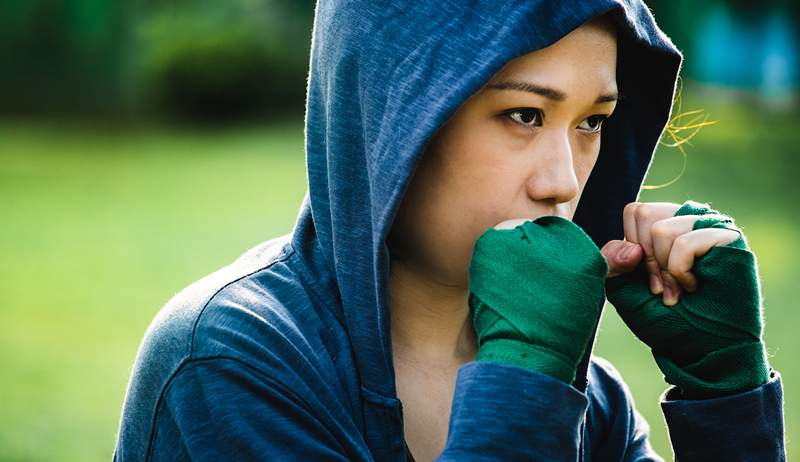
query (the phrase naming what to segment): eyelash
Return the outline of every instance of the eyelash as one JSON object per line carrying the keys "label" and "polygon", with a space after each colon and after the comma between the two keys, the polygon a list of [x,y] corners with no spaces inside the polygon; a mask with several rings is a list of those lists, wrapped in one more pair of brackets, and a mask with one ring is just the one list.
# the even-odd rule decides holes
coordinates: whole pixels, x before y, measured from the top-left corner
{"label": "eyelash", "polygon": [[[518,121],[511,117],[511,114],[528,112],[533,112],[540,121],[543,120],[543,110],[536,108],[517,108],[505,112],[503,115],[509,118],[513,122],[526,128],[532,128],[539,125],[532,126]],[[603,123],[609,116],[601,114],[596,114],[587,118],[587,120],[592,119],[596,120],[599,123],[596,128],[590,131],[588,130],[582,130],[591,135],[595,135],[600,133]]]}

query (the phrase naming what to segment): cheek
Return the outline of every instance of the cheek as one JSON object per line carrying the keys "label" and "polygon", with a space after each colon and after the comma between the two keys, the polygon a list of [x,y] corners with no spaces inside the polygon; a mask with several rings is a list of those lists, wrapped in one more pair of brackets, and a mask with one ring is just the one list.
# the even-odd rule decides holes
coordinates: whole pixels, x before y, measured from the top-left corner
{"label": "cheek", "polygon": [[584,151],[577,156],[574,163],[575,173],[579,183],[579,194],[573,201],[573,206],[576,207],[582,194],[586,184],[598,160],[599,142],[586,146]]}
{"label": "cheek", "polygon": [[525,182],[526,165],[520,161],[522,156],[515,157],[501,147],[495,146],[483,146],[482,150],[473,150],[464,156],[467,161],[453,167],[454,189],[460,191],[455,195],[451,195],[450,204],[458,204],[466,218],[470,218],[479,227],[487,227],[496,223],[495,219],[504,219]]}
{"label": "cheek", "polygon": [[581,185],[585,184],[592,171],[595,164],[596,160],[594,156],[587,156],[583,158],[576,161],[575,170],[577,179]]}
{"label": "cheek", "polygon": [[582,185],[587,181],[599,157],[600,141],[600,137],[588,138],[582,135],[576,135],[587,139],[579,139],[573,143],[574,165],[576,176]]}
{"label": "cheek", "polygon": [[457,156],[461,162],[451,162],[443,172],[437,187],[425,205],[426,212],[419,218],[427,223],[426,248],[430,258],[444,264],[448,262],[455,268],[459,268],[467,263],[475,242],[487,229],[506,219],[514,204],[515,191],[509,178],[513,173],[505,170],[503,166],[479,160],[486,154],[473,151],[467,152],[463,151]]}

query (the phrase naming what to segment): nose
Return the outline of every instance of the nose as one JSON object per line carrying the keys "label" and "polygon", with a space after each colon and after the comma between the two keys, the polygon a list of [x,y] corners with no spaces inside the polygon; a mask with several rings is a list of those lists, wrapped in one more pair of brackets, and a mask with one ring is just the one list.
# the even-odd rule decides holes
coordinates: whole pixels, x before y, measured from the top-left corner
{"label": "nose", "polygon": [[555,204],[572,201],[579,193],[579,183],[576,174],[571,143],[566,133],[551,133],[539,139],[532,154],[534,161],[531,166],[531,171],[526,186],[529,197],[533,200],[540,201],[550,201]]}

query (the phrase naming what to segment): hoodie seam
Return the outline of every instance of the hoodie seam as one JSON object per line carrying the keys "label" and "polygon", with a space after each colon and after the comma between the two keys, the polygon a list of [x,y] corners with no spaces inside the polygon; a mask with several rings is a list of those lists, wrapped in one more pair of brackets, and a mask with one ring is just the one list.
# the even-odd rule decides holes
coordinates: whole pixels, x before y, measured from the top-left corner
{"label": "hoodie seam", "polygon": [[[154,411],[151,437],[148,443],[147,452],[145,458],[145,462],[152,460],[153,451],[155,447],[154,443],[158,425],[158,415],[162,410],[166,396],[179,373],[192,365],[216,361],[231,361],[249,370],[266,382],[280,390],[297,403],[305,408],[310,414],[314,414],[311,410],[311,406],[282,382],[276,378],[266,374],[259,370],[235,357],[223,355],[217,355],[208,357],[192,358],[187,358],[175,369],[165,384],[160,394],[159,399]],[[327,430],[327,425],[321,423]]]}
{"label": "hoodie seam", "polygon": [[[343,329],[345,328],[344,321],[336,310],[332,308],[326,299],[320,295],[323,291],[316,283],[314,279],[305,274],[307,267],[294,249],[292,248],[292,254],[286,260],[290,260],[298,266],[298,268],[294,268],[307,292],[332,315]],[[332,327],[327,328],[331,334],[335,333]],[[292,246],[290,242],[288,246]]]}
{"label": "hoodie seam", "polygon": [[279,255],[255,269],[233,279],[221,285],[207,300],[200,311],[195,318],[192,328],[190,343],[189,360],[194,359],[195,340],[197,328],[201,319],[205,313],[208,307],[217,297],[222,291],[234,284],[252,276],[258,273],[268,269],[275,264],[286,260],[294,253],[294,249],[288,244],[283,246]]}
{"label": "hoodie seam", "polygon": [[294,253],[294,249],[289,245],[284,245],[277,257],[271,259],[267,262],[256,269],[248,272],[222,284],[207,300],[195,318],[192,328],[189,343],[189,351],[187,356],[182,359],[176,368],[172,372],[162,388],[155,406],[151,420],[151,430],[148,440],[145,461],[151,460],[152,452],[154,448],[154,441],[156,434],[158,412],[163,402],[164,397],[173,379],[184,366],[188,363],[197,359],[194,356],[196,331],[200,320],[208,307],[223,290],[236,283],[253,275],[270,268],[272,265],[286,260]]}

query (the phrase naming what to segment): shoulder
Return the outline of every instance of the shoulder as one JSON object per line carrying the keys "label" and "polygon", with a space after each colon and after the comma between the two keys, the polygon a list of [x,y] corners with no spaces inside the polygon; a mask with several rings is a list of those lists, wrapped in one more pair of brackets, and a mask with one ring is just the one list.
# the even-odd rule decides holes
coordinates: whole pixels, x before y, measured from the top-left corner
{"label": "shoulder", "polygon": [[125,396],[119,438],[127,435],[126,441],[146,441],[162,399],[177,375],[199,363],[207,364],[211,361],[228,364],[236,363],[257,375],[267,377],[277,383],[296,383],[300,377],[304,380],[327,380],[319,374],[335,374],[331,356],[338,353],[337,345],[344,344],[344,330],[330,308],[309,292],[289,234],[269,240],[249,250],[231,264],[208,275],[184,288],[171,298],[152,320],[141,342]]}
{"label": "shoulder", "polygon": [[[234,262],[194,282],[181,290],[164,305],[151,322],[140,345],[134,372],[144,370],[154,375],[169,374],[186,361],[210,353],[208,346],[220,340],[221,330],[227,328],[230,334],[248,320],[257,320],[259,315],[263,318],[269,311],[279,309],[278,303],[269,303],[268,297],[277,298],[277,294],[268,287],[271,277],[270,273],[290,257],[292,251],[285,238],[281,236],[263,243],[249,250]],[[291,288],[284,285],[280,289],[285,291]]]}
{"label": "shoulder", "polygon": [[157,417],[171,388],[202,371],[204,379],[217,377],[216,385],[225,384],[250,390],[267,383],[274,389],[319,392],[321,382],[336,391],[342,390],[340,374],[345,375],[349,368],[334,366],[337,355],[341,354],[344,362],[349,361],[346,332],[341,325],[332,302],[319,294],[291,244],[291,235],[284,235],[258,245],[230,264],[184,288],[168,301],[151,322],[141,342],[125,395],[116,450],[138,460],[147,450],[155,432]]}
{"label": "shoulder", "polygon": [[340,317],[331,303],[309,289],[308,277],[292,246],[290,233],[265,242],[249,250],[235,261],[184,288],[168,301],[155,317],[145,333],[136,362],[136,369],[143,369],[162,376],[168,375],[187,361],[224,357],[237,360],[251,366],[267,367],[277,371],[275,361],[286,361],[288,356],[299,355],[308,360],[318,359],[320,350],[332,350],[336,339],[344,335]]}

